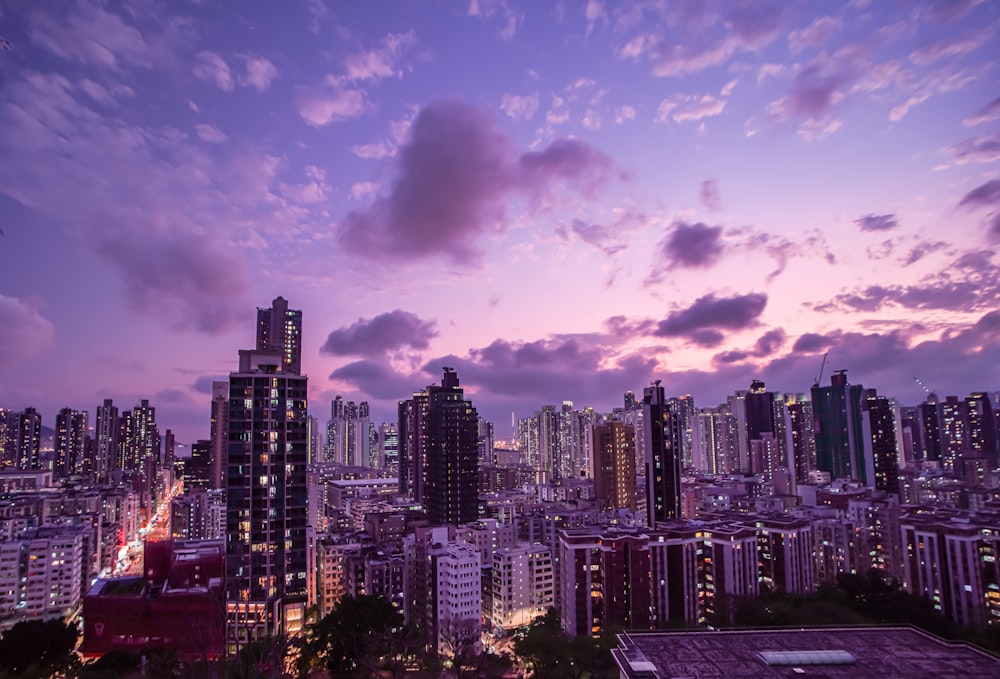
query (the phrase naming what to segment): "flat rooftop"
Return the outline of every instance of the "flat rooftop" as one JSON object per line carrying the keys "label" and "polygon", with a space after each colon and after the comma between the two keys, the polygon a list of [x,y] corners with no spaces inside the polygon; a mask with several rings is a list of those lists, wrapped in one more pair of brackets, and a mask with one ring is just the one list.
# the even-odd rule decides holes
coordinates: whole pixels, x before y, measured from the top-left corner
{"label": "flat rooftop", "polygon": [[619,647],[612,651],[624,679],[668,679],[712,677],[778,677],[806,679],[890,679],[1000,677],[1000,658],[963,642],[949,642],[912,627],[816,627],[812,628],[661,632],[629,632],[618,635]]}

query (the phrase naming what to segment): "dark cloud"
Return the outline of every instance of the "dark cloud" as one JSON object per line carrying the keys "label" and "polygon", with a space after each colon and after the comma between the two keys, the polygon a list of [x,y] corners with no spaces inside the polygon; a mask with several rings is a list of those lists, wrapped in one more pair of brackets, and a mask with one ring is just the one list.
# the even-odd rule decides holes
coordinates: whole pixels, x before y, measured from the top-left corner
{"label": "dark cloud", "polygon": [[446,254],[457,262],[467,264],[479,257],[475,239],[491,229],[502,228],[505,199],[516,192],[536,197],[545,193],[555,180],[565,180],[588,192],[607,178],[612,161],[580,140],[558,140],[545,149],[517,156],[512,143],[489,114],[458,100],[437,101],[420,111],[410,128],[410,138],[397,154],[397,175],[387,196],[379,198],[368,210],[350,212],[338,227],[339,242],[346,250],[371,258],[404,258]]}
{"label": "dark cloud", "polygon": [[989,238],[993,241],[1000,241],[1000,213],[994,215],[990,221],[988,233]]}
{"label": "dark cloud", "polygon": [[332,331],[321,348],[321,352],[336,355],[357,355],[373,357],[404,348],[425,349],[429,346],[429,341],[438,336],[435,322],[422,319],[415,314],[397,309],[369,319],[359,319],[351,325]]}
{"label": "dark cloud", "polygon": [[707,328],[709,329],[701,329],[692,331],[686,338],[696,345],[705,348],[710,348],[715,347],[722,343],[726,336],[719,330]]}
{"label": "dark cloud", "polygon": [[869,214],[855,220],[862,231],[883,231],[893,229],[899,225],[894,214],[885,214],[881,215]]}
{"label": "dark cloud", "polygon": [[204,375],[197,378],[196,379],[192,386],[193,390],[199,393],[211,395],[213,392],[213,383],[217,381],[228,381],[228,375]]}
{"label": "dark cloud", "polygon": [[949,246],[947,243],[942,241],[926,241],[920,243],[913,248],[903,262],[903,266],[908,266],[917,262],[926,256]]}
{"label": "dark cloud", "polygon": [[717,181],[713,179],[703,180],[700,188],[699,197],[701,204],[711,211],[716,211],[720,209],[721,205],[721,194],[720,194]]}
{"label": "dark cloud", "polygon": [[208,333],[217,333],[249,321],[245,310],[251,306],[244,293],[249,287],[243,258],[232,248],[207,236],[192,234],[162,234],[135,231],[127,233],[103,233],[93,243],[98,253],[117,268],[122,278],[128,303],[134,311],[166,320],[178,329],[192,329]]}
{"label": "dark cloud", "polygon": [[825,349],[830,346],[831,342],[826,336],[814,333],[805,333],[798,338],[793,346],[792,353],[805,353],[816,352],[822,349]]}
{"label": "dark cloud", "polygon": [[782,328],[775,328],[765,333],[758,339],[753,348],[746,350],[733,350],[720,353],[713,357],[713,364],[730,364],[744,361],[750,358],[766,358],[771,356],[785,343],[786,333]]}
{"label": "dark cloud", "polygon": [[389,365],[376,361],[366,359],[353,362],[338,368],[329,375],[330,380],[343,382],[353,385],[358,391],[375,399],[393,401],[408,398],[410,394],[426,385],[417,383],[413,376],[396,372]]}
{"label": "dark cloud", "polygon": [[652,334],[662,337],[683,336],[692,337],[697,331],[708,330],[737,330],[753,326],[766,306],[767,296],[761,293],[752,293],[726,298],[716,298],[714,294],[708,294],[698,299],[688,308],[673,312],[665,319],[659,322]]}
{"label": "dark cloud", "polygon": [[712,227],[700,222],[692,224],[679,221],[673,224],[670,232],[661,244],[662,252],[672,267],[691,268],[707,268],[714,264],[720,257],[724,249],[721,241],[722,233],[722,226],[716,226]]}
{"label": "dark cloud", "polygon": [[991,206],[1000,203],[1000,179],[995,179],[981,185],[967,193],[959,203],[959,206]]}
{"label": "dark cloud", "polygon": [[167,388],[157,392],[153,398],[153,403],[163,403],[176,404],[190,402],[189,394],[184,390],[173,388]]}

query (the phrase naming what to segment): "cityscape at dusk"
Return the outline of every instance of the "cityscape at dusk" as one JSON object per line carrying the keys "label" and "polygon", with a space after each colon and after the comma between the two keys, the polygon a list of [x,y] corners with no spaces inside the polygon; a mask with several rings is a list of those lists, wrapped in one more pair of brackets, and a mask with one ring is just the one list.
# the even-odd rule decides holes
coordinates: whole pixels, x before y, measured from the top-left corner
{"label": "cityscape at dusk", "polygon": [[654,379],[708,407],[756,378],[783,392],[807,391],[828,351],[829,366],[908,404],[925,397],[914,376],[940,395],[995,388],[998,381],[998,179],[997,4],[972,1],[912,4],[852,2],[836,7],[756,3],[433,3],[335,4],[317,0],[289,5],[77,2],[59,10],[33,2],[5,3],[0,14],[0,154],[0,403],[9,408],[93,408],[108,396],[128,405],[148,397],[183,442],[203,437],[210,383],[236,368],[232,350],[253,324],[251,309],[281,295],[305,312],[303,359],[313,409],[336,396],[371,402],[374,419],[392,418],[396,402],[433,381],[443,366],[456,367],[481,413],[500,423],[563,400],[605,410]]}
{"label": "cityscape at dusk", "polygon": [[246,2],[128,0],[8,1],[0,7],[0,677],[122,677],[609,679],[721,676],[1000,676],[1000,27],[1000,3],[971,0],[818,3],[745,0]]}

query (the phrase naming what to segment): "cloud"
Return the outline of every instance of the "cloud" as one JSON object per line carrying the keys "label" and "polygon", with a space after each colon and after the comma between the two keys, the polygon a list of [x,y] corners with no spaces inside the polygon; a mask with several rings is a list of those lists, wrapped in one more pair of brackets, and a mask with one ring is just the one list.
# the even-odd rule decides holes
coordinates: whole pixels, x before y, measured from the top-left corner
{"label": "cloud", "polygon": [[506,0],[470,0],[467,15],[494,21],[500,24],[497,33],[503,40],[512,40],[519,26],[524,21],[524,16],[513,11]]}
{"label": "cloud", "polygon": [[952,22],[964,16],[976,6],[983,3],[986,0],[941,0],[928,8],[925,15],[928,19],[934,22]]}
{"label": "cloud", "polygon": [[358,355],[371,357],[378,356],[407,347],[414,349],[426,349],[429,345],[430,340],[438,336],[435,322],[424,320],[412,313],[397,309],[368,319],[359,319],[351,325],[332,331],[321,348],[320,352],[336,355]]}
{"label": "cloud", "polygon": [[621,124],[627,121],[635,120],[637,113],[635,107],[628,105],[619,106],[615,111],[615,121],[617,124]]}
{"label": "cloud", "polygon": [[395,155],[395,149],[391,147],[386,143],[381,141],[368,144],[351,146],[352,153],[361,158],[372,159],[383,159]]}
{"label": "cloud", "polygon": [[345,60],[345,79],[352,82],[369,81],[376,81],[391,77],[402,77],[403,69],[398,66],[398,62],[403,55],[416,44],[416,33],[411,30],[405,33],[391,33],[381,40],[377,48],[353,54]]}
{"label": "cloud", "polygon": [[60,12],[36,12],[30,15],[30,39],[36,44],[65,59],[93,66],[117,70],[126,64],[148,66],[149,49],[143,33],[117,15],[105,10],[94,3],[80,3],[65,6]]}
{"label": "cloud", "polygon": [[244,321],[249,304],[244,292],[250,288],[243,258],[233,253],[233,247],[209,237],[195,234],[165,234],[133,231],[129,232],[95,234],[97,253],[116,267],[122,279],[129,305],[136,312],[166,320],[179,329],[191,329],[208,333],[222,332]]}
{"label": "cloud", "polygon": [[195,125],[195,129],[198,136],[201,140],[210,143],[221,143],[228,140],[228,136],[223,133],[219,128],[212,124],[199,123]]}
{"label": "cloud", "polygon": [[959,203],[959,207],[968,206],[991,206],[1000,203],[1000,179],[995,179],[989,181],[970,191],[965,195]]}
{"label": "cloud", "polygon": [[309,124],[315,127],[319,127],[357,117],[366,111],[368,107],[364,93],[360,90],[335,87],[335,88],[316,90],[301,90],[298,98],[299,114]]}
{"label": "cloud", "polygon": [[227,63],[216,53],[206,50],[199,52],[196,56],[196,63],[193,69],[193,74],[200,79],[214,84],[220,89],[227,92],[232,91],[234,87],[234,80],[232,72]]}
{"label": "cloud", "polygon": [[478,257],[475,241],[482,233],[503,229],[504,200],[515,193],[534,197],[542,195],[558,180],[563,180],[586,192],[594,190],[607,178],[613,165],[608,157],[579,140],[557,140],[543,150],[516,155],[511,141],[488,114],[461,101],[449,100],[430,104],[419,113],[410,130],[410,138],[400,149],[396,161],[397,175],[387,196],[380,197],[368,210],[350,212],[338,226],[338,237],[345,250],[365,256],[405,258],[446,254],[458,263],[472,264]]}
{"label": "cloud", "polygon": [[255,88],[260,92],[266,91],[269,87],[271,83],[278,75],[278,71],[274,64],[268,59],[261,57],[251,57],[246,57],[246,72],[241,82]]}
{"label": "cloud", "polygon": [[202,375],[197,378],[191,386],[192,389],[198,393],[207,394],[213,394],[213,382],[228,382],[229,376],[227,375]]}
{"label": "cloud", "polygon": [[587,0],[585,11],[585,16],[587,23],[586,37],[589,37],[599,20],[606,24],[608,17],[605,5],[597,0]]}
{"label": "cloud", "polygon": [[881,215],[869,214],[856,219],[855,223],[859,226],[862,231],[886,231],[897,227],[898,223],[894,214],[885,214]]}
{"label": "cloud", "polygon": [[500,107],[508,117],[514,119],[527,120],[531,119],[539,108],[539,97],[537,93],[525,96],[521,96],[506,94],[502,95]]}
{"label": "cloud", "polygon": [[721,194],[720,194],[717,181],[713,179],[707,179],[702,182],[699,193],[699,199],[703,206],[712,211],[718,211],[721,207]]}
{"label": "cloud", "polygon": [[982,46],[994,39],[995,29],[992,25],[978,30],[971,31],[960,37],[945,39],[923,45],[910,55],[911,60],[918,65],[925,66],[941,59],[968,54],[977,50]]}
{"label": "cloud", "polygon": [[678,94],[671,98],[662,100],[658,108],[657,122],[665,123],[671,120],[678,123],[687,122],[695,122],[707,117],[713,117],[722,113],[726,105],[726,101],[718,99],[708,94],[700,96],[694,95],[684,95]]}
{"label": "cloud", "polygon": [[667,236],[660,245],[661,250],[670,266],[682,268],[707,268],[716,263],[723,253],[724,248],[721,240],[722,234],[722,226],[709,226],[700,222],[692,224],[678,221],[673,224]]}
{"label": "cloud", "polygon": [[997,98],[978,109],[971,117],[963,120],[963,125],[967,127],[975,126],[984,123],[1000,120],[1000,97]]}
{"label": "cloud", "polygon": [[350,192],[351,197],[356,200],[360,200],[377,193],[379,186],[377,183],[371,182],[356,182],[352,184]]}
{"label": "cloud", "polygon": [[406,398],[416,390],[421,389],[423,385],[416,383],[415,376],[401,374],[396,372],[387,364],[377,361],[362,359],[337,368],[329,376],[329,380],[342,382],[352,385],[359,391],[373,398],[392,402]]}
{"label": "cloud", "polygon": [[990,163],[1000,160],[1000,131],[992,134],[967,139],[957,144],[942,149],[941,153],[950,157],[955,164],[964,164],[968,162]]}
{"label": "cloud", "polygon": [[1000,268],[992,264],[989,258],[975,252],[974,256],[966,254],[934,274],[924,277],[919,283],[910,285],[874,285],[837,295],[832,305],[820,305],[815,308],[820,311],[832,311],[840,309],[868,312],[894,307],[912,310],[949,310],[969,313],[1000,307]]}
{"label": "cloud", "polygon": [[692,336],[701,331],[738,330],[754,326],[767,303],[767,295],[760,293],[753,293],[725,298],[718,298],[712,293],[699,298],[689,307],[673,312],[657,324],[652,334],[659,337]]}
{"label": "cloud", "polygon": [[769,357],[776,353],[785,342],[786,334],[782,328],[775,328],[763,334],[756,342],[752,349],[741,351],[740,350],[723,352],[714,356],[712,360],[714,364],[729,364],[741,362],[751,358],[764,358]]}
{"label": "cloud", "polygon": [[828,40],[833,33],[840,28],[841,22],[837,19],[826,15],[815,18],[807,27],[792,31],[788,34],[788,50],[793,56],[806,49],[816,49]]}
{"label": "cloud", "polygon": [[53,324],[29,304],[20,299],[0,294],[0,368],[11,369],[29,359],[44,353],[54,345],[55,333]]}

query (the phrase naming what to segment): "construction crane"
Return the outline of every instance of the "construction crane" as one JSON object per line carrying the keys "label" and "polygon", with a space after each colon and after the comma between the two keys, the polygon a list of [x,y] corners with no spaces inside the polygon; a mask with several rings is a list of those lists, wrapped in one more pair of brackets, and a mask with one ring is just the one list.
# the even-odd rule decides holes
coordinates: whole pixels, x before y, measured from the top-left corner
{"label": "construction crane", "polygon": [[829,352],[825,352],[822,359],[821,366],[813,384],[814,387],[819,387],[825,367],[827,360]]}

